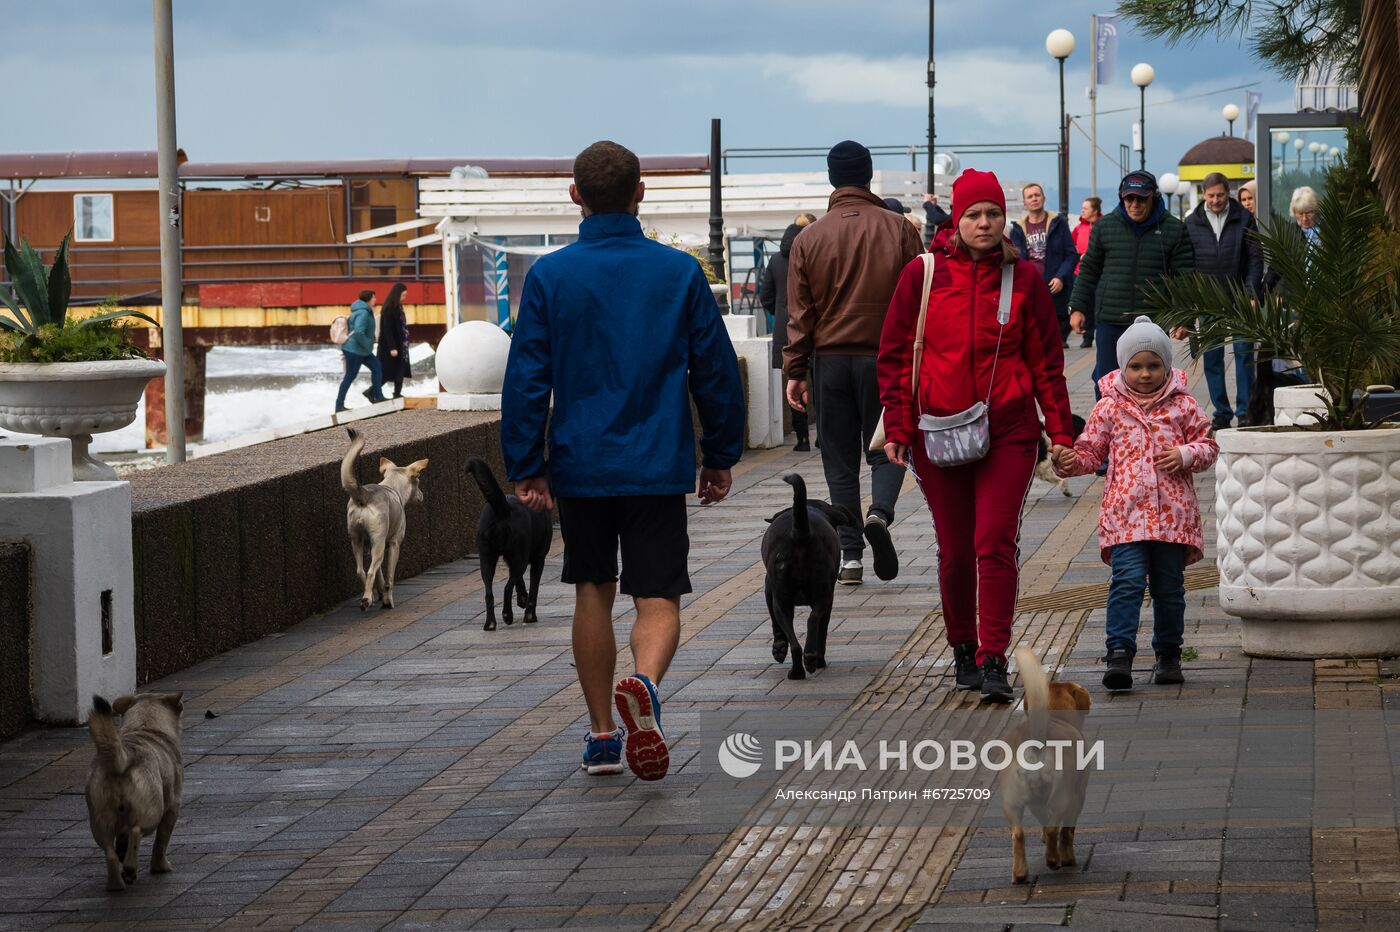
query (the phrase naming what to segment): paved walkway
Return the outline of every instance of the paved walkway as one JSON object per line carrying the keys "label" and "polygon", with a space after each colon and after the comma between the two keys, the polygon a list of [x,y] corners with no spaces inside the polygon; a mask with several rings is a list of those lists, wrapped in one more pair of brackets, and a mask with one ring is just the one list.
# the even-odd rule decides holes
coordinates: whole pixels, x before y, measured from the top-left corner
{"label": "paved walkway", "polygon": [[[121,895],[104,893],[101,860],[88,832],[81,790],[92,752],[84,730],[34,729],[0,747],[0,929],[486,929],[568,927],[902,928],[912,923],[950,928],[1223,929],[1396,928],[1400,923],[1400,850],[1394,828],[1130,828],[1081,830],[1079,870],[1043,871],[1037,832],[1028,845],[1033,883],[1010,887],[1010,853],[1004,830],[965,807],[909,827],[876,817],[843,827],[792,826],[773,803],[743,817],[718,817],[696,790],[702,768],[687,733],[707,710],[823,710],[833,719],[963,709],[996,725],[1005,710],[976,710],[972,697],[948,690],[948,652],[937,613],[930,526],[917,490],[906,484],[894,533],[904,563],[898,581],[839,590],[825,672],[802,683],[789,682],[770,658],[758,547],[766,517],[791,501],[780,474],[795,469],[822,490],[819,458],[777,450],[746,456],[729,502],[691,512],[694,593],[684,605],[681,649],[664,689],[674,773],[660,784],[584,776],[577,768],[586,721],[568,650],[570,594],[558,581],[558,541],[541,595],[540,625],[484,632],[480,579],[470,560],[447,565],[398,585],[399,608],[366,616],[350,605],[151,685],[186,694],[185,801],[171,850],[175,873],[141,878]],[[1188,686],[1107,699],[1099,688],[1105,573],[1093,541],[1099,485],[1087,478],[1072,481],[1073,498],[1036,482],[1023,521],[1023,571],[1016,633],[1064,676],[1091,685],[1098,714],[1137,710],[1217,711],[1272,704],[1281,709],[1382,708],[1392,691],[1389,668],[1375,664],[1251,662],[1238,650],[1238,634],[1216,605],[1209,559],[1190,575]],[[1068,351],[1076,411],[1088,411],[1088,352]],[[1315,751],[1337,753],[1322,737]]]}

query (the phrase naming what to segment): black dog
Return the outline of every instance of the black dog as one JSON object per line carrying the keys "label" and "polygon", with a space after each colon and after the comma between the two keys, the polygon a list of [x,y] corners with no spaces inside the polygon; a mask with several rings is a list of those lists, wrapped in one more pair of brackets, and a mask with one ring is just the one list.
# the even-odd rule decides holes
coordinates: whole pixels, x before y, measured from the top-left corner
{"label": "black dog", "polygon": [[[507,626],[513,624],[511,601],[513,588],[517,603],[524,611],[523,622],[536,623],[536,602],[543,569],[551,543],[553,526],[552,517],[548,511],[535,512],[525,507],[515,495],[505,496],[486,462],[473,456],[466,463],[466,469],[474,478],[486,501],[481,517],[476,539],[484,584],[487,615],[484,630],[496,630],[496,623],[493,582],[498,560],[504,558],[510,573],[503,594],[502,617]],[[530,573],[528,597],[524,582],[524,574],[528,565]]]}
{"label": "black dog", "polygon": [[[857,524],[846,508],[822,502],[808,502],[804,480],[794,472],[783,477],[794,489],[794,505],[772,516],[762,542],[762,559],[766,569],[765,594],[773,628],[772,654],[776,662],[783,663],[792,649],[792,667],[788,679],[804,679],[806,674],[825,667],[825,646],[841,555],[837,526]],[[805,647],[800,658],[794,623],[794,608],[801,605],[810,606]]]}

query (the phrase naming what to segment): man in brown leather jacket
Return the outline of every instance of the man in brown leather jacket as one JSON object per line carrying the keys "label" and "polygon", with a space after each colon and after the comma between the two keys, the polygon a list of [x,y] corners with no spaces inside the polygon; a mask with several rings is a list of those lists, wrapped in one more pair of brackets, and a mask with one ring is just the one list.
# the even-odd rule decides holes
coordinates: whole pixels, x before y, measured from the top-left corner
{"label": "man in brown leather jacket", "polygon": [[[872,471],[872,504],[863,528],[871,545],[876,573],[881,579],[895,578],[899,563],[888,531],[904,471],[868,448],[882,413],[876,378],[876,358],[886,311],[902,269],[923,251],[918,233],[901,213],[892,212],[869,188],[874,169],[868,148],[849,140],[836,144],[828,154],[828,174],[833,188],[827,213],[797,236],[791,251],[788,276],[788,344],[784,352],[788,402],[795,410],[804,410],[814,386],[817,399],[817,429],[831,501],[860,515],[860,454],[864,450]],[[838,581],[849,586],[861,583],[864,543],[859,528],[841,527],[842,565]]]}

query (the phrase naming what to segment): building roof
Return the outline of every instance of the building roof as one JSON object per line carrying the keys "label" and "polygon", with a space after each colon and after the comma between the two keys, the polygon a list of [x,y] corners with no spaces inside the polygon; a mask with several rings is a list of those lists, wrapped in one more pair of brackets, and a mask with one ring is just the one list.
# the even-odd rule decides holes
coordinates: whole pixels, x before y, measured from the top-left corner
{"label": "building roof", "polygon": [[[50,179],[151,178],[157,176],[157,153],[153,151],[107,151],[103,152],[65,152],[0,154],[0,178],[17,179]],[[183,164],[188,160],[183,149],[177,149],[177,160]]]}
{"label": "building roof", "polygon": [[1192,147],[1179,161],[1179,165],[1252,164],[1255,160],[1255,146],[1253,142],[1237,136],[1220,135],[1206,139]]}
{"label": "building roof", "polygon": [[[478,165],[492,175],[523,176],[569,176],[572,171],[573,157],[420,157],[381,159],[301,161],[188,162],[183,150],[179,150],[180,176],[187,179],[234,180],[269,178],[332,178],[350,176],[446,175],[454,166]],[[88,152],[0,154],[0,179],[156,178],[157,158],[155,151],[131,151],[127,152]],[[704,155],[639,156],[644,174],[674,174],[708,172],[708,158]]]}

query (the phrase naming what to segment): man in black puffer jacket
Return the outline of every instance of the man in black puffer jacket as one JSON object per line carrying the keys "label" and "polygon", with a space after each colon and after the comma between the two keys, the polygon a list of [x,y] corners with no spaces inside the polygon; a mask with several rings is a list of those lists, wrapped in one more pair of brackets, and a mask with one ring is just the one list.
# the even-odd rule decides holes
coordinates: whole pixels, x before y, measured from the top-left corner
{"label": "man in black puffer jacket", "polygon": [[[759,294],[760,303],[773,317],[771,360],[773,368],[781,371],[783,367],[783,351],[788,341],[787,278],[789,258],[793,242],[804,227],[794,223],[787,227],[781,239],[778,254],[767,259],[763,280]],[[809,422],[805,411],[790,408],[793,428],[797,437],[794,451],[803,452],[810,450]]]}
{"label": "man in black puffer jacket", "polygon": [[[1203,200],[1185,220],[1194,250],[1196,271],[1215,278],[1227,289],[1234,283],[1256,296],[1261,286],[1263,263],[1254,216],[1229,196],[1228,180],[1221,173],[1210,173],[1203,181]],[[1217,430],[1230,427],[1234,415],[1244,424],[1253,380],[1253,353],[1251,344],[1233,343],[1236,383],[1236,403],[1232,412],[1225,376],[1223,346],[1208,350],[1203,355],[1203,367],[1214,409],[1213,425]]]}
{"label": "man in black puffer jacket", "polygon": [[[1095,311],[1096,366],[1094,372],[1096,399],[1098,395],[1097,380],[1119,368],[1116,356],[1117,340],[1138,315],[1146,312],[1145,289],[1164,276],[1187,273],[1194,269],[1194,251],[1183,222],[1169,214],[1158,191],[1156,177],[1147,171],[1134,171],[1125,176],[1119,186],[1120,203],[1112,212],[1095,223],[1075,281],[1070,304],[1070,327],[1077,333],[1085,333],[1085,308]],[[1185,335],[1185,328],[1179,328],[1171,335],[1178,340]]]}

